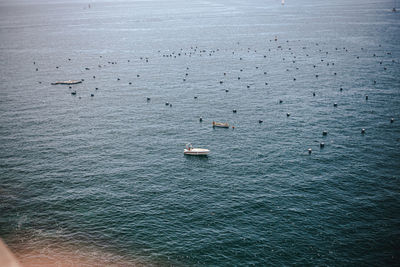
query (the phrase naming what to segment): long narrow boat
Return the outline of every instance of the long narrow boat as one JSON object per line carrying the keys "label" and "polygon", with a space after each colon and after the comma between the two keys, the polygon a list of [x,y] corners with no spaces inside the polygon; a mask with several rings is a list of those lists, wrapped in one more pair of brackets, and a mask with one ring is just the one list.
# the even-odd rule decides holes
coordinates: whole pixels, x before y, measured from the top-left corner
{"label": "long narrow boat", "polygon": [[229,128],[229,124],[227,122],[225,123],[221,123],[213,121],[212,124],[213,127],[225,128]]}
{"label": "long narrow boat", "polygon": [[82,81],[73,80],[70,80],[66,81],[57,81],[53,83],[50,84],[55,85],[59,85],[57,84],[66,85],[72,85],[82,83]]}

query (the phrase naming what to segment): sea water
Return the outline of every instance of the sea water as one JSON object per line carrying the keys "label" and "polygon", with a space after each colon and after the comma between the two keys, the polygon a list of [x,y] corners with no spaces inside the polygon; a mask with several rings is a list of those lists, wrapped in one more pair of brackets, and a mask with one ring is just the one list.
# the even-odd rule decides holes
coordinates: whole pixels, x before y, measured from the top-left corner
{"label": "sea water", "polygon": [[[346,0],[319,1],[303,0],[281,2],[277,0],[215,1],[189,0],[98,1],[0,0],[0,235],[22,262],[37,266],[59,263],[84,266],[129,266],[133,265],[168,266],[327,265],[394,265],[399,263],[400,229],[400,13],[391,11],[394,1]],[[184,145],[190,142],[196,147],[211,149],[208,157],[183,156]],[[228,122],[234,129],[213,129],[211,121]],[[79,85],[51,85],[51,82],[84,79]]]}

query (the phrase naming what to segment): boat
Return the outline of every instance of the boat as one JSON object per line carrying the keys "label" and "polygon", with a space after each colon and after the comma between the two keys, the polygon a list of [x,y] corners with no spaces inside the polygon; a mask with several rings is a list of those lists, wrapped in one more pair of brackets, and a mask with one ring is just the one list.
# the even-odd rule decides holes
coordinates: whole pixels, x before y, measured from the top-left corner
{"label": "boat", "polygon": [[193,148],[192,144],[191,143],[187,143],[189,144],[186,144],[186,148],[184,150],[184,154],[187,155],[204,156],[209,155],[207,154],[211,151],[207,149],[197,148]]}
{"label": "boat", "polygon": [[66,85],[70,85],[79,84],[83,82],[81,81],[73,80],[69,80],[67,81],[57,81],[53,83],[50,84],[55,85],[59,85],[57,84]]}
{"label": "boat", "polygon": [[229,124],[227,122],[223,123],[221,123],[213,121],[212,123],[213,127],[225,128],[229,128]]}

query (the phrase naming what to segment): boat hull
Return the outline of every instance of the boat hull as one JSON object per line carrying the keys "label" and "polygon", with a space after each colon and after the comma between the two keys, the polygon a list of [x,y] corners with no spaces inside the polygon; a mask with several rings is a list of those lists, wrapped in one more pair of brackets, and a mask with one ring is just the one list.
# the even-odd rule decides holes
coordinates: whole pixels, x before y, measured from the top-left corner
{"label": "boat hull", "polygon": [[184,149],[184,153],[185,155],[200,156],[206,156],[208,155],[210,151],[207,149],[198,149],[194,148],[189,150],[188,149]]}

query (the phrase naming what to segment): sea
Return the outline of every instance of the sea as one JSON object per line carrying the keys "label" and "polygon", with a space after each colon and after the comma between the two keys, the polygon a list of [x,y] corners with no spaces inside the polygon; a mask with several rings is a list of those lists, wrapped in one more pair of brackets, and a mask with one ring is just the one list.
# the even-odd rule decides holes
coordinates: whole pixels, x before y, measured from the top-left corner
{"label": "sea", "polygon": [[[24,266],[400,266],[400,6],[391,0],[286,0],[202,0],[0,0],[0,236]],[[187,143],[211,150],[207,157],[186,156],[182,153]],[[229,123],[230,129],[212,128],[212,121]],[[51,85],[66,80],[82,81],[73,85]]]}

